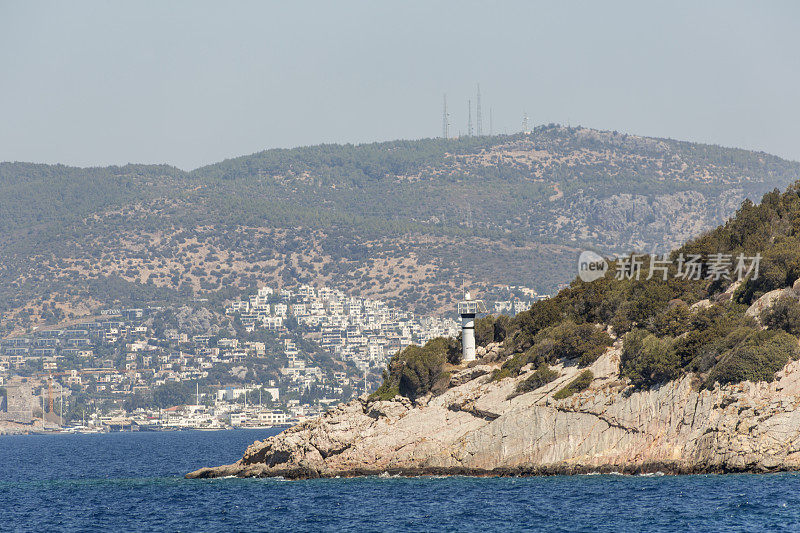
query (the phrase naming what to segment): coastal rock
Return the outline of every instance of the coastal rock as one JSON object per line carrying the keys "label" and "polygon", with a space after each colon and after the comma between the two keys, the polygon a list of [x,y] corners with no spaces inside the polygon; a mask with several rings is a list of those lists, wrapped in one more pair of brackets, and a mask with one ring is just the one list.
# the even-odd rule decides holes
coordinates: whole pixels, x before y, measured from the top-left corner
{"label": "coastal rock", "polygon": [[785,288],[783,289],[775,289],[764,294],[755,301],[747,310],[745,314],[760,321],[761,316],[764,311],[772,306],[781,296],[788,295],[795,295],[793,288]]}
{"label": "coastal rock", "polygon": [[712,303],[709,299],[704,299],[696,302],[690,306],[690,309],[695,310],[701,309],[705,309],[711,307]]}
{"label": "coastal rock", "polygon": [[489,374],[494,370],[494,366],[480,364],[473,367],[468,368],[453,374],[450,380],[449,385],[450,388],[455,387],[476,379],[482,376]]}
{"label": "coastal rock", "polygon": [[28,423],[21,423],[5,420],[0,420],[0,435],[17,435],[36,434],[48,431],[53,429],[53,427],[45,424],[41,419],[36,419]]}
{"label": "coastal rock", "polygon": [[800,469],[800,362],[790,362],[772,383],[744,383],[700,391],[692,374],[657,388],[634,392],[619,376],[619,346],[612,347],[589,368],[596,376],[588,389],[560,401],[552,396],[584,369],[573,366],[553,365],[560,377],[538,389],[514,396],[516,385],[531,373],[491,382],[489,365],[474,366],[453,375],[453,387],[414,406],[407,398],[371,402],[364,396],[268,439],[251,445],[240,461],[226,466],[197,470],[186,477],[252,476],[323,477],[389,473],[407,475],[430,474],[512,475],[597,472],[764,472]]}

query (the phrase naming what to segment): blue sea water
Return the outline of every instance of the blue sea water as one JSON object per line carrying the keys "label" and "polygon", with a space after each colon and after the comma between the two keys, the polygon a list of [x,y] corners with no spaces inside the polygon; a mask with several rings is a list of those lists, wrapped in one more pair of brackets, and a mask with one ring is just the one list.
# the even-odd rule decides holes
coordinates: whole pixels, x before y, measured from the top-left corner
{"label": "blue sea water", "polygon": [[800,531],[800,475],[616,476],[612,475],[564,476],[533,478],[469,478],[463,477],[371,478],[292,481],[276,479],[185,480],[183,474],[202,466],[230,463],[239,458],[247,445],[275,432],[260,430],[238,431],[104,434],[0,437],[0,531],[216,531],[504,531],[527,530],[558,531]]}

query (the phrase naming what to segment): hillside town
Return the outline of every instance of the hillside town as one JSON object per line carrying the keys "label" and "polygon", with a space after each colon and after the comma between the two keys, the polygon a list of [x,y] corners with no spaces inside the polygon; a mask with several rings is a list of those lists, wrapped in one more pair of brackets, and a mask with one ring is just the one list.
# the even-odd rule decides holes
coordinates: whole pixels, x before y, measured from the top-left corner
{"label": "hillside town", "polygon": [[[57,430],[66,426],[79,431],[201,429],[277,426],[299,422],[353,396],[374,389],[389,358],[400,349],[441,336],[458,337],[459,327],[454,310],[452,317],[421,317],[378,300],[354,297],[336,289],[303,285],[293,289],[262,287],[255,293],[230,302],[217,313],[202,301],[176,310],[162,307],[103,309],[94,317],[67,326],[39,330],[0,341],[0,422],[35,425],[35,430]],[[529,307],[531,302],[517,299],[494,302],[492,311],[511,315]]]}
{"label": "hillside town", "polygon": [[[247,330],[252,331],[257,327],[278,331],[291,319],[309,338],[317,340],[322,348],[338,358],[353,362],[360,372],[366,372],[371,368],[384,368],[388,356],[414,343],[419,344],[440,336],[458,336],[458,323],[452,318],[425,317],[417,318],[413,313],[390,307],[382,301],[347,296],[343,292],[325,287],[317,289],[309,285],[303,285],[296,291],[284,289],[277,292],[270,287],[264,287],[248,299],[235,302],[226,309],[226,314],[236,314]],[[303,369],[304,362],[298,359],[298,354],[294,351],[285,353],[290,359],[290,366],[284,370],[291,375]]]}

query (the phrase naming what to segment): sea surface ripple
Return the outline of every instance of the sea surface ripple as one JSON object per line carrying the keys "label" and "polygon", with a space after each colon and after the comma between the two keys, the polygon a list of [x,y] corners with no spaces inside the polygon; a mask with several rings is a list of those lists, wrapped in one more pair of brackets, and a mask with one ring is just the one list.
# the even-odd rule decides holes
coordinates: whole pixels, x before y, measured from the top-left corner
{"label": "sea surface ripple", "polygon": [[571,477],[505,478],[432,477],[406,478],[380,477],[294,481],[278,479],[241,479],[185,480],[182,475],[199,467],[231,463],[238,459],[248,444],[276,433],[265,429],[210,432],[124,433],[92,435],[0,436],[0,531],[76,531],[99,530],[128,531],[462,531],[665,531],[800,531],[800,474],[751,475],[651,476],[588,475]]}

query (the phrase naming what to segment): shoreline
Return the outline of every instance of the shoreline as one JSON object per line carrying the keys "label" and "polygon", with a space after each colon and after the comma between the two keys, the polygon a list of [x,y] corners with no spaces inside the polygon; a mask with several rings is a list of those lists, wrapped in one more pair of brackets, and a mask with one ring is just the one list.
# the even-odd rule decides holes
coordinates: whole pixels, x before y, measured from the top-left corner
{"label": "shoreline", "polygon": [[186,474],[184,479],[215,479],[233,477],[244,479],[251,478],[281,478],[293,480],[376,477],[468,477],[477,478],[500,477],[518,478],[531,477],[604,475],[639,476],[644,475],[666,475],[670,476],[701,475],[751,474],[755,475],[797,472],[797,468],[790,467],[760,468],[749,467],[741,468],[721,467],[717,465],[680,465],[665,463],[649,463],[638,465],[610,465],[606,466],[562,465],[509,468],[505,467],[492,469],[456,468],[429,467],[423,468],[352,469],[343,471],[323,472],[305,468],[280,469],[264,468],[260,464],[246,465],[228,465],[216,467],[205,467]]}

